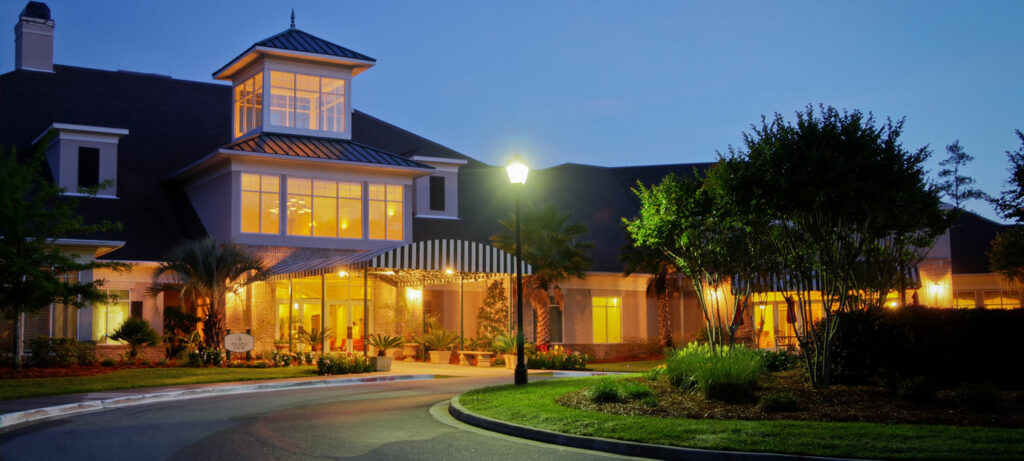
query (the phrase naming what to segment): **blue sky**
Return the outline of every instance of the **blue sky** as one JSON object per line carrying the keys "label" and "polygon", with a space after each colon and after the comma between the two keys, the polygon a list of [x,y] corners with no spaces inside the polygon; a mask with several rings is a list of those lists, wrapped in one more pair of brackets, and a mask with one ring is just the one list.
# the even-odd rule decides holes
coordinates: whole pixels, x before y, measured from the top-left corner
{"label": "blue sky", "polygon": [[[376,58],[379,64],[353,80],[354,107],[484,161],[499,164],[518,152],[537,168],[572,162],[612,166],[710,161],[729,146],[739,144],[743,132],[763,114],[780,112],[787,116],[811,102],[871,112],[878,117],[907,117],[903,145],[914,149],[927,144],[936,152],[928,167],[935,172],[948,144],[958,138],[976,160],[967,170],[987,193],[998,193],[1008,175],[1004,151],[1021,145],[1012,130],[1024,129],[1023,36],[1019,32],[1024,2],[857,1],[845,2],[518,1],[514,2],[443,1],[145,2],[49,0],[56,24],[55,61],[60,64],[158,73],[189,80],[212,81],[210,74],[256,41],[286,29],[292,5],[300,29]],[[0,24],[12,28],[25,2],[14,0],[0,4]],[[9,40],[0,50],[0,73],[13,69],[13,31],[7,28]],[[994,212],[984,202],[971,202],[967,207],[992,219]]]}

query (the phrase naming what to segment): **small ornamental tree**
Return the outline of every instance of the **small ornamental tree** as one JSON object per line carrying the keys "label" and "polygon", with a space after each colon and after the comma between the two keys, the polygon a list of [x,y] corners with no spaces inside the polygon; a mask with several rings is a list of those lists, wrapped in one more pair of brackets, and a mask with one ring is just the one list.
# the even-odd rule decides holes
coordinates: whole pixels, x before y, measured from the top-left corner
{"label": "small ornamental tree", "polygon": [[[42,171],[47,162],[40,148],[21,162],[13,149],[6,152],[0,146],[0,252],[0,312],[4,320],[13,321],[15,368],[21,369],[24,350],[24,340],[21,336],[23,315],[31,315],[56,302],[77,307],[105,301],[107,297],[101,289],[104,280],[99,279],[89,282],[72,282],[61,274],[105,268],[117,271],[129,270],[130,266],[124,263],[82,260],[62,250],[57,244],[61,238],[86,236],[92,233],[118,228],[117,224],[106,222],[88,225],[75,213],[77,199],[62,195],[63,190],[43,177]],[[109,183],[104,183],[78,192],[93,194]],[[51,134],[38,143],[40,147],[47,146]]]}
{"label": "small ornamental tree", "polygon": [[477,318],[477,329],[476,333],[478,338],[492,338],[498,335],[506,332],[506,329],[509,324],[509,307],[508,298],[505,293],[505,288],[502,280],[498,279],[488,284],[486,294],[482,305],[478,311]]}
{"label": "small ornamental tree", "polygon": [[1014,221],[1017,226],[999,233],[992,243],[992,249],[989,255],[992,270],[996,271],[1006,277],[1010,282],[1020,284],[1024,283],[1024,219],[1024,133],[1017,129],[1016,134],[1023,145],[1014,151],[1006,151],[1007,158],[1010,165],[1010,177],[1007,182],[1007,188],[1002,191],[999,197],[991,199],[998,213],[1005,219]]}
{"label": "small ornamental tree", "polygon": [[110,337],[112,340],[125,342],[129,344],[129,358],[133,360],[138,357],[138,348],[144,345],[155,346],[159,344],[160,337],[152,328],[147,321],[139,317],[130,317],[122,323]]}

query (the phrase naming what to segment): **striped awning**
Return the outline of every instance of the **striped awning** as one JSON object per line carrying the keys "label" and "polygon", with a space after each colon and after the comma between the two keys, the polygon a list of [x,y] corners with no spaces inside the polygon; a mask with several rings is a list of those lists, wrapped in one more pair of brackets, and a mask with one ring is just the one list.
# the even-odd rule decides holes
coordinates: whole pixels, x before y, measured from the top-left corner
{"label": "striped awning", "polygon": [[[323,258],[314,258],[296,261],[283,261],[271,268],[272,279],[306,277],[342,271],[352,271],[364,269],[385,269],[389,271],[426,271],[444,273],[450,270],[454,273],[495,274],[515,274],[515,256],[487,244],[453,239],[416,242],[396,247],[364,252],[354,252]],[[532,266],[524,263],[522,269],[524,275],[532,274]]]}

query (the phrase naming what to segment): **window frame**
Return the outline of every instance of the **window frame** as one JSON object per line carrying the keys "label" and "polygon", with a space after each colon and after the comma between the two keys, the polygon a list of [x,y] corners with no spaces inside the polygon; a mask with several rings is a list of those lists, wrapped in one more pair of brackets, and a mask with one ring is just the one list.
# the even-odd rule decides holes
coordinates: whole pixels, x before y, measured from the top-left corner
{"label": "window frame", "polygon": [[[366,237],[369,240],[382,241],[404,241],[407,233],[406,227],[408,223],[406,216],[406,198],[405,185],[401,184],[385,183],[378,183],[366,182],[366,205],[367,213],[366,224],[367,228]],[[391,220],[387,212],[389,203],[399,203],[401,212],[397,214],[402,223],[401,230],[401,235],[397,238],[389,238],[389,227]],[[378,238],[374,237],[374,204],[383,204],[383,238]],[[401,193],[401,199],[396,201],[389,199],[389,193],[393,188],[397,188]],[[375,186],[384,188],[383,199],[375,199],[373,189]]]}
{"label": "window frame", "polygon": [[[266,174],[255,172],[240,172],[238,189],[239,205],[239,224],[238,228],[240,233],[248,235],[282,235],[281,222],[282,217],[281,208],[283,191],[282,182],[282,175],[276,174]],[[257,225],[258,231],[254,232],[246,230],[245,215],[245,196],[247,192],[257,194]],[[274,196],[277,198],[277,218],[273,220],[276,231],[264,230],[265,224],[269,227],[271,220],[264,223],[264,205],[263,200]],[[245,175],[256,176],[259,184],[259,189],[246,189]],[[275,178],[277,182],[276,191],[264,191],[264,178]],[[273,213],[272,208],[268,212]]]}
{"label": "window frame", "polygon": [[[269,97],[264,97],[265,104],[268,108],[266,124],[276,130],[284,130],[310,134],[325,134],[331,136],[343,136],[349,133],[350,116],[349,105],[351,77],[307,70],[267,67],[266,71],[269,76],[264,78]],[[298,122],[300,115],[300,93],[315,93],[316,97],[311,99],[307,98],[310,102],[308,112],[308,123],[300,126]],[[300,77],[316,78],[316,90],[299,88]],[[291,86],[275,85],[275,74],[290,74]],[[325,90],[325,80],[341,82],[332,89],[340,88],[340,92],[331,90]],[[282,125],[275,122],[275,114],[284,114]],[[278,107],[275,98],[284,98],[284,107]],[[333,120],[331,128],[326,128],[328,119]]]}
{"label": "window frame", "polygon": [[[623,327],[622,323],[623,315],[623,303],[621,295],[615,296],[595,296],[591,295],[591,310],[592,342],[595,344],[621,344],[623,341]],[[611,307],[617,309],[619,317],[618,326],[618,341],[610,341],[608,315],[608,311]],[[599,341],[594,323],[599,308],[603,310],[605,317],[604,325],[605,333],[603,341]],[[596,306],[596,299],[606,299],[605,305],[601,306]],[[617,303],[610,307],[607,302],[608,299],[618,299]]]}

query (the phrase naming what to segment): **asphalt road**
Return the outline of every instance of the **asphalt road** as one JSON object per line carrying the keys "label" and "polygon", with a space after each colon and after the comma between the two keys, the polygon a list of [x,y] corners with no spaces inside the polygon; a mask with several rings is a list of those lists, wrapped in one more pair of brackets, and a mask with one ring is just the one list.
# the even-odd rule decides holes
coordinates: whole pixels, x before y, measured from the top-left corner
{"label": "asphalt road", "polygon": [[0,461],[33,460],[272,460],[343,459],[430,460],[569,460],[625,458],[606,454],[520,440],[467,426],[448,417],[446,399],[472,388],[509,382],[507,378],[450,378],[433,380],[266,392],[203,398],[134,406],[45,422],[0,434]]}

